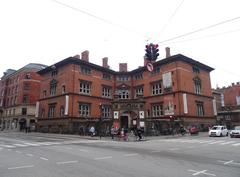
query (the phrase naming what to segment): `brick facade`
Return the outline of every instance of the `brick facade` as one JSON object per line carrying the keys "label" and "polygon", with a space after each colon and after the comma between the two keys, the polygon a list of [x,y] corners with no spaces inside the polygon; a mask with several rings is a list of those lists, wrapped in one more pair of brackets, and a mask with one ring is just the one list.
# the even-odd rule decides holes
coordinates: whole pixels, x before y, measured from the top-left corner
{"label": "brick facade", "polygon": [[233,82],[231,86],[221,88],[217,88],[214,92],[215,94],[216,92],[220,94],[220,98],[217,98],[221,100],[221,106],[218,110],[217,122],[220,124],[222,124],[227,125],[227,126],[229,129],[233,127],[233,126],[240,125],[240,84],[238,81],[236,84],[234,83]]}
{"label": "brick facade", "polygon": [[210,78],[210,72],[214,69],[180,54],[171,56],[169,50],[167,58],[153,63],[154,69],[151,73],[145,67],[141,67],[132,71],[127,71],[127,64],[120,64],[120,72],[114,71],[108,68],[107,60],[103,59],[103,66],[99,66],[91,63],[86,58],[70,57],[42,70],[38,72],[42,77],[41,83],[38,118],[38,130],[43,132],[78,133],[84,134],[88,132],[88,128],[92,125],[106,134],[112,125],[121,128],[131,128],[139,126],[143,127],[147,133],[159,132],[163,133],[173,125],[176,129],[182,124],[186,126],[196,125],[203,129],[214,123],[213,105]]}
{"label": "brick facade", "polygon": [[39,64],[29,64],[16,71],[14,70],[8,70],[1,79],[0,84],[0,126],[2,130],[22,130],[26,127],[34,127],[36,121],[35,114],[36,102],[39,98],[40,90],[40,75],[35,73],[41,69],[46,66]]}

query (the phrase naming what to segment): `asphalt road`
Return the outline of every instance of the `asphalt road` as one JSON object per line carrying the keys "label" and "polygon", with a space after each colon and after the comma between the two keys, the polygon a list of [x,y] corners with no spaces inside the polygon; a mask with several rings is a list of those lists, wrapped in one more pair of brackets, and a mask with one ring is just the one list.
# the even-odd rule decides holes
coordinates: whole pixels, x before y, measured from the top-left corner
{"label": "asphalt road", "polygon": [[111,141],[109,137],[101,140],[87,139],[83,139],[78,136],[70,135],[61,135],[32,133],[28,134],[20,133],[0,133],[0,177],[97,177],[177,177],[184,177],[197,176],[202,177],[206,176],[229,177],[240,177],[240,138],[234,139],[226,137],[189,136],[168,138],[164,137],[151,138],[147,141],[135,142]]}

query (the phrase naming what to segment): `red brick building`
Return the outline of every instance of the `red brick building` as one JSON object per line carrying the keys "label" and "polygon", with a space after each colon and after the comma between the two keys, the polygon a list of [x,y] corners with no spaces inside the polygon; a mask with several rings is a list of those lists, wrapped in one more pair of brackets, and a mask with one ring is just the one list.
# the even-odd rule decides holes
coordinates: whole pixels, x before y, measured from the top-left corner
{"label": "red brick building", "polygon": [[5,72],[0,81],[0,126],[1,130],[23,130],[27,126],[34,126],[36,121],[35,114],[36,102],[39,98],[40,94],[40,75],[36,72],[46,67],[45,65],[37,64],[30,63],[22,68],[16,71],[16,70],[9,69]]}
{"label": "red brick building", "polygon": [[228,125],[227,126],[228,128],[232,128],[233,126],[240,125],[240,84],[238,81],[236,84],[234,83],[233,82],[231,86],[220,88],[216,88],[218,89],[214,90],[214,93],[218,92],[221,96],[220,95],[221,102],[221,106],[218,110],[217,122],[220,124]]}
{"label": "red brick building", "polygon": [[193,125],[197,125],[202,128],[214,123],[213,105],[210,78],[210,73],[213,68],[180,54],[171,56],[168,50],[166,58],[153,63],[154,69],[151,73],[145,67],[141,67],[132,71],[128,71],[126,63],[119,63],[119,71],[110,70],[107,62],[107,58],[103,58],[103,65],[99,66],[89,62],[88,51],[84,51],[81,56],[70,57],[63,60],[38,72],[42,76],[41,87],[41,93],[39,103],[38,127],[39,131],[48,132],[85,133],[92,124],[97,127],[101,126],[101,130],[105,133],[113,125],[120,128],[130,128],[138,126],[144,127],[147,133],[158,132],[163,132],[173,126],[178,127],[181,123],[186,126]]}

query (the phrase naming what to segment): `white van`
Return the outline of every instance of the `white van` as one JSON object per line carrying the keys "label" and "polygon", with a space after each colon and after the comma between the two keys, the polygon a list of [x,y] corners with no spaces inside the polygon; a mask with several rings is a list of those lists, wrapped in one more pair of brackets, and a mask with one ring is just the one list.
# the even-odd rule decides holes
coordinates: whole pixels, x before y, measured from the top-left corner
{"label": "white van", "polygon": [[214,126],[209,130],[209,134],[210,138],[212,136],[228,136],[228,128],[227,130],[226,126],[218,125]]}

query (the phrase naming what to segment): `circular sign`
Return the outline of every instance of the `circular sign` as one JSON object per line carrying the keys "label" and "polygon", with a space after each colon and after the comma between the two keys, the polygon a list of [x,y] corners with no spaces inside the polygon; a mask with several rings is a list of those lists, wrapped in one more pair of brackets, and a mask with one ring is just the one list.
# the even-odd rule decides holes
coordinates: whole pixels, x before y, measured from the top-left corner
{"label": "circular sign", "polygon": [[146,65],[148,71],[151,72],[153,71],[153,66],[151,62],[148,62]]}

